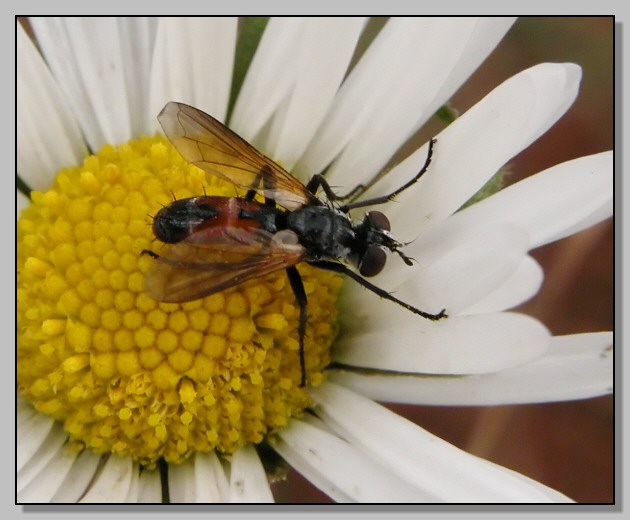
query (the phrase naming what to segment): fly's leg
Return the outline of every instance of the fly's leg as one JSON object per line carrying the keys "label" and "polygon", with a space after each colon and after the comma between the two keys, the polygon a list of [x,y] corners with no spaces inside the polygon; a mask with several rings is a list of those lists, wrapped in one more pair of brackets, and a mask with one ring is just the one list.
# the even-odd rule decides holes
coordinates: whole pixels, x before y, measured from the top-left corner
{"label": "fly's leg", "polygon": [[417,315],[430,320],[435,321],[448,317],[443,308],[438,314],[432,314],[418,309],[403,301],[398,299],[388,292],[369,282],[342,264],[330,261],[317,261],[313,262],[308,262],[313,266],[346,275],[353,279],[364,287],[373,292],[382,298],[386,299],[398,304]]}
{"label": "fly's leg", "polygon": [[[361,201],[352,202],[341,206],[337,209],[345,213],[353,209],[368,206],[382,204],[393,200],[399,194],[417,182],[428,169],[432,159],[433,149],[436,139],[431,139],[429,143],[429,148],[426,160],[420,171],[409,181],[402,186],[387,195]],[[310,179],[306,187],[311,193],[316,194],[317,190],[321,187],[330,201],[342,201],[350,199],[353,200],[362,194],[368,187],[360,183],[348,193],[342,196],[336,194],[330,186],[324,176],[317,174]]]}
{"label": "fly's leg", "polygon": [[299,307],[299,321],[298,325],[299,345],[299,357],[301,372],[301,378],[300,387],[304,387],[306,384],[306,372],[304,352],[304,339],[306,331],[307,317],[307,298],[301,277],[295,266],[291,266],[286,269],[286,272],[297,303]]}
{"label": "fly's leg", "polygon": [[311,193],[315,195],[321,186],[329,201],[342,201],[355,198],[359,196],[367,189],[367,186],[360,184],[354,187],[351,191],[344,195],[339,195],[334,192],[323,175],[319,174],[314,174],[306,185],[307,190]]}
{"label": "fly's leg", "polygon": [[402,186],[387,195],[350,203],[340,207],[339,210],[346,213],[352,209],[374,205],[382,204],[393,200],[398,195],[416,183],[427,171],[432,159],[433,149],[436,142],[435,137],[429,141],[427,156],[424,164],[418,173],[409,181]]}
{"label": "fly's leg", "polygon": [[[257,193],[258,188],[262,182],[263,186],[265,190],[271,190],[275,188],[273,180],[273,174],[268,166],[265,166],[260,169],[245,196],[245,200],[252,201]],[[265,205],[275,207],[276,203],[274,199],[269,197],[265,196]]]}

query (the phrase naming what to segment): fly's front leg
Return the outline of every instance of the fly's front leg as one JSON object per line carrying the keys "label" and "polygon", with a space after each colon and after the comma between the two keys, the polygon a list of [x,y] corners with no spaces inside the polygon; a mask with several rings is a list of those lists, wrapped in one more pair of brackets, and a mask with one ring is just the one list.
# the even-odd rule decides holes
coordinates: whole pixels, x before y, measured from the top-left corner
{"label": "fly's front leg", "polygon": [[304,387],[306,384],[306,372],[304,350],[304,339],[306,331],[307,317],[307,298],[301,277],[296,267],[292,266],[285,269],[299,308],[299,321],[298,325],[299,343],[299,357],[301,372],[301,378],[300,387]]}
{"label": "fly's front leg", "polygon": [[345,195],[337,195],[332,189],[325,178],[320,174],[315,174],[309,181],[306,186],[308,191],[315,195],[320,187],[323,189],[329,201],[342,201],[355,198],[361,195],[367,188],[362,184],[357,185],[349,192]]}
{"label": "fly's front leg", "polygon": [[418,173],[409,181],[397,189],[387,195],[361,201],[352,202],[339,208],[341,211],[346,213],[352,209],[374,205],[383,204],[393,200],[398,195],[416,183],[427,171],[431,162],[433,154],[433,148],[437,140],[434,138],[429,141],[427,156],[424,164]]}
{"label": "fly's front leg", "polygon": [[389,300],[426,319],[433,321],[437,321],[448,317],[443,308],[438,314],[429,313],[421,310],[395,297],[390,293],[366,280],[356,273],[344,265],[336,262],[328,261],[314,261],[308,263],[317,267],[349,276],[351,278],[367,289],[373,292],[382,298]]}
{"label": "fly's front leg", "polygon": [[[369,206],[383,204],[392,200],[398,195],[416,183],[427,171],[432,159],[433,152],[433,148],[436,142],[435,137],[429,141],[427,156],[424,164],[418,173],[409,181],[397,189],[386,195],[361,201],[356,201],[343,205],[338,208],[342,212],[347,213],[353,209]],[[306,187],[311,193],[315,194],[321,185],[321,187],[330,201],[354,200],[364,193],[367,188],[365,185],[359,184],[347,194],[342,196],[335,194],[326,180],[322,175],[317,174],[310,179]]]}

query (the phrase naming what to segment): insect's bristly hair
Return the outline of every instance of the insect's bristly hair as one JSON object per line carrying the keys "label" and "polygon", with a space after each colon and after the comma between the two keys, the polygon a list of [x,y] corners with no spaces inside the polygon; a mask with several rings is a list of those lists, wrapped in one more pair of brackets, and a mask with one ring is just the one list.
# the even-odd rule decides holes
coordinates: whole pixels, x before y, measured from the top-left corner
{"label": "insect's bristly hair", "polygon": [[[170,204],[169,202],[169,205],[166,205],[160,202],[158,202],[162,208],[166,208],[171,205]],[[150,215],[148,215],[152,217],[151,218],[155,219],[155,217]],[[172,190],[171,193],[172,194],[173,194]]]}

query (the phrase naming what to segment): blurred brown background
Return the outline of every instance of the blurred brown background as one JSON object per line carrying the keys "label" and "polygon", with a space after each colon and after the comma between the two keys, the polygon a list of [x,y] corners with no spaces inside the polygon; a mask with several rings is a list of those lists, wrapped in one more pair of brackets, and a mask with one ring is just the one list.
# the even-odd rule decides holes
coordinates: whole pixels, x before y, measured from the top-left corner
{"label": "blurred brown background", "polygon": [[[415,407],[392,405],[391,408],[436,435],[470,452],[522,473],[556,489],[580,503],[612,503],[614,499],[614,465],[613,396],[607,396],[583,401],[503,407]],[[462,113],[505,79],[526,68],[542,62],[575,62],[583,68],[583,78],[579,96],[566,115],[548,132],[510,162],[510,183],[567,160],[613,148],[614,117],[613,112],[613,40],[614,20],[610,17],[531,17],[518,20],[495,51],[452,100],[454,106]],[[536,250],[532,254],[545,269],[545,281],[540,294],[519,309],[538,318],[556,335],[614,329],[613,228],[611,219],[589,230]],[[274,484],[275,499],[280,502],[326,502],[330,500],[292,471],[287,482]],[[433,135],[429,127],[426,136]]]}

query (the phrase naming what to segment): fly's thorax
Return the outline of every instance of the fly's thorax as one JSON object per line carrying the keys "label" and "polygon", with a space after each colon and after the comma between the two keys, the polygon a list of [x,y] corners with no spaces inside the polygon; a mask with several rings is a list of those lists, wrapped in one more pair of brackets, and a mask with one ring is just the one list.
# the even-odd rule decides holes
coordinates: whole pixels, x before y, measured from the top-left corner
{"label": "fly's thorax", "polygon": [[300,243],[307,251],[308,259],[313,260],[320,260],[329,259],[342,260],[350,258],[355,238],[352,222],[346,214],[326,206],[319,206],[314,205],[301,208],[287,214],[286,221],[286,227],[298,235]]}

